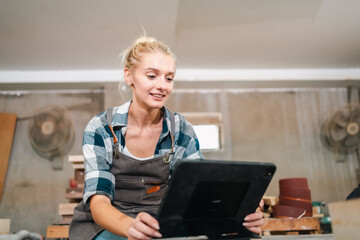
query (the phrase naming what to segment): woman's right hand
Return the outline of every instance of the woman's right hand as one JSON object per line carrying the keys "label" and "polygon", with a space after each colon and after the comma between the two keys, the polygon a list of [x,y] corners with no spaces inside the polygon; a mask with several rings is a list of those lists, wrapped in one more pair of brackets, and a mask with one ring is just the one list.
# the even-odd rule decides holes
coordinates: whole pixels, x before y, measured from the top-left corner
{"label": "woman's right hand", "polygon": [[129,229],[128,230],[128,239],[131,240],[149,240],[153,237],[157,238],[161,238],[162,236],[159,231],[159,224],[157,220],[149,214],[145,212],[140,212],[137,216],[133,221]]}

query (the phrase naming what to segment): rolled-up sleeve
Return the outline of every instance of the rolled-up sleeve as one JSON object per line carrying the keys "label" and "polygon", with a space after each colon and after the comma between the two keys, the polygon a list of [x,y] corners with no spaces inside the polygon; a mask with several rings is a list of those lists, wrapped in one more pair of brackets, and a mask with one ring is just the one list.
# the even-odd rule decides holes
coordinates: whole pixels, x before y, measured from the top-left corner
{"label": "rolled-up sleeve", "polygon": [[83,148],[85,171],[84,193],[83,198],[85,204],[91,196],[95,194],[103,195],[107,196],[111,200],[113,200],[115,187],[115,177],[110,171],[112,160],[112,139],[97,116],[90,121],[85,130],[83,137]]}
{"label": "rolled-up sleeve", "polygon": [[200,144],[192,125],[181,115],[177,115],[178,117],[179,124],[179,128],[176,134],[177,136],[177,149],[175,158],[180,159],[202,159],[204,158],[202,153],[200,149]]}

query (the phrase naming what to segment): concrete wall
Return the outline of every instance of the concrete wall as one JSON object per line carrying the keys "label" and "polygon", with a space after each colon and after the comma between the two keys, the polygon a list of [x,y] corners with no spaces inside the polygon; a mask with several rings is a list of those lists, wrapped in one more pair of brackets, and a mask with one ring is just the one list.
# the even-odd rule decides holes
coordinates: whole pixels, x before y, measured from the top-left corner
{"label": "concrete wall", "polygon": [[[346,89],[322,89],[311,89],[267,90],[262,89],[244,90],[223,90],[185,89],[174,91],[167,105],[172,110],[178,112],[221,112],[224,120],[224,149],[214,152],[204,152],[205,157],[211,159],[228,159],[242,161],[274,162],[278,168],[274,178],[267,191],[267,195],[278,195],[278,180],[282,178],[295,177],[308,177],[313,200],[335,201],[344,199],[357,184],[355,170],[359,166],[354,154],[349,155],[346,161],[337,163],[335,154],[327,150],[320,142],[319,133],[321,125],[335,110],[346,103]],[[60,219],[57,213],[58,203],[69,202],[64,197],[65,190],[73,173],[72,166],[65,160],[61,171],[52,170],[51,162],[38,156],[32,149],[27,136],[28,120],[18,120],[3,196],[0,205],[0,218],[11,218],[11,232],[26,229],[45,235],[47,225],[54,223]],[[53,103],[69,107],[74,122],[76,134],[75,143],[69,154],[81,154],[82,131],[91,117],[109,106],[115,106],[124,103],[129,96],[120,96],[117,84],[105,84],[104,94],[100,92],[90,93],[42,93],[19,95],[0,95],[0,112],[18,113],[19,117],[30,116],[36,110],[42,106]]]}
{"label": "concrete wall", "polygon": [[207,112],[221,112],[224,118],[225,146],[221,152],[205,152],[205,157],[212,159],[228,159],[242,161],[274,162],[277,166],[277,171],[274,178],[267,191],[267,195],[278,195],[278,180],[282,178],[299,177],[304,177],[308,178],[313,200],[335,201],[344,199],[358,183],[356,177],[355,169],[359,167],[355,153],[348,156],[346,161],[339,163],[335,154],[324,147],[320,140],[320,128],[324,121],[337,109],[346,103],[346,89],[302,89],[277,92],[273,91],[265,91],[245,92],[241,90],[219,91],[208,92],[204,91],[194,91],[187,93],[174,93],[168,105],[173,111],[184,112],[194,111]]}
{"label": "concrete wall", "polygon": [[[300,177],[307,177],[314,201],[330,201],[344,200],[349,193],[359,184],[356,173],[359,162],[355,153],[345,156],[337,155],[322,145],[320,138],[320,130],[323,123],[337,110],[347,104],[347,93],[346,88],[317,88],[283,89],[195,89],[185,88],[175,90],[167,103],[167,107],[176,112],[220,112],[223,116],[224,126],[222,130],[225,134],[224,147],[221,151],[204,152],[205,157],[211,159],[225,159],[241,161],[249,161],[272,162],[277,165],[277,172],[266,194],[271,195],[278,195],[278,180],[283,178]],[[124,97],[119,95],[116,84],[105,87],[110,94],[105,97],[105,105],[111,106],[126,101]],[[357,94],[353,93],[351,101],[357,103]]]}
{"label": "concrete wall", "polygon": [[59,203],[66,203],[70,201],[65,198],[65,190],[69,185],[69,178],[73,177],[74,173],[73,167],[67,160],[65,156],[62,162],[62,170],[53,170],[52,161],[42,158],[34,151],[30,143],[28,135],[29,116],[33,115],[35,111],[44,106],[51,104],[59,105],[69,109],[74,124],[75,136],[75,140],[72,148],[68,154],[81,154],[82,134],[87,123],[91,117],[103,110],[104,103],[102,90],[93,92],[76,92],[66,91],[63,93],[53,93],[39,92],[30,94],[12,95],[0,95],[0,112],[16,113],[18,117],[12,149],[2,198],[0,204],[0,218],[7,218],[11,219],[11,232],[17,232],[23,229],[40,233],[45,237],[47,226],[59,221],[58,208]]}

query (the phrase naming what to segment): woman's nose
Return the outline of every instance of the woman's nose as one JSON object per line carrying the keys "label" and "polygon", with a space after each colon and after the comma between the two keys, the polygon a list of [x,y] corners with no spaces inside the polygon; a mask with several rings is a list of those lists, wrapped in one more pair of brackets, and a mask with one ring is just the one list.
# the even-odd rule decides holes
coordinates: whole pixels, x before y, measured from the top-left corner
{"label": "woman's nose", "polygon": [[166,82],[166,78],[162,76],[158,78],[156,83],[156,87],[160,89],[161,89],[165,88]]}

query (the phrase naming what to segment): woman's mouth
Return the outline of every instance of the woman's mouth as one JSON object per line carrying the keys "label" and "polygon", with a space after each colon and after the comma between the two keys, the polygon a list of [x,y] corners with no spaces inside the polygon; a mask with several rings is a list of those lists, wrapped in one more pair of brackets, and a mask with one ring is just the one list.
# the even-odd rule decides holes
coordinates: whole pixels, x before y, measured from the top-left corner
{"label": "woman's mouth", "polygon": [[164,94],[150,93],[150,95],[157,99],[161,99],[165,97],[165,95]]}

